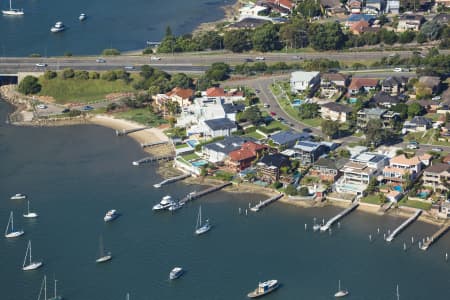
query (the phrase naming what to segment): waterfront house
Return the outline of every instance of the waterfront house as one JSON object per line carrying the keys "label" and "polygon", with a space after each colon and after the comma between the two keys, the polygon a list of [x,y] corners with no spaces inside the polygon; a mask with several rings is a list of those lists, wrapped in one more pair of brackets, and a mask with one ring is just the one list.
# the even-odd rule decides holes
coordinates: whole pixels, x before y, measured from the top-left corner
{"label": "waterfront house", "polygon": [[373,96],[371,99],[371,103],[372,102],[379,107],[388,109],[393,107],[394,106],[395,106],[401,102],[399,98],[395,96],[392,96],[385,92],[381,91]]}
{"label": "waterfront house", "polygon": [[264,154],[268,148],[267,146],[250,141],[242,144],[241,148],[230,152],[228,155],[228,159],[225,161],[225,165],[234,171],[239,172],[251,166],[252,162],[256,160],[256,159]]}
{"label": "waterfront house", "polygon": [[369,22],[368,22],[364,20],[361,20],[355,23],[350,26],[349,31],[355,35],[360,35],[364,33],[371,32],[375,32],[379,30],[379,28],[370,26]]}
{"label": "waterfront house", "polygon": [[291,72],[290,83],[291,92],[294,93],[302,92],[307,91],[307,90],[313,93],[320,83],[320,73],[315,71],[310,72],[302,71]]}
{"label": "waterfront house", "polygon": [[204,92],[202,92],[202,96],[204,96],[208,98],[217,98],[221,100],[225,103],[231,103],[229,102],[240,101],[245,100],[244,94],[243,92],[236,89],[231,89],[227,91],[224,90],[224,88],[218,87],[210,87]]}
{"label": "waterfront house", "polygon": [[330,148],[324,144],[310,141],[300,141],[291,149],[295,152],[294,159],[299,160],[302,165],[306,165],[313,164],[320,157],[330,151]]}
{"label": "waterfront house", "polygon": [[361,12],[362,5],[362,1],[358,0],[349,0],[347,3],[347,7],[351,14],[360,14]]}
{"label": "waterfront house", "polygon": [[386,2],[385,13],[388,14],[398,15],[399,14],[400,4],[400,0],[387,0]]}
{"label": "waterfront house", "polygon": [[166,93],[166,96],[173,102],[177,102],[181,108],[185,107],[190,105],[194,95],[194,91],[191,89],[186,89],[178,87],[174,87],[170,92]]}
{"label": "waterfront house", "polygon": [[432,155],[425,153],[426,154],[411,157],[411,158],[406,157],[404,154],[391,158],[389,162],[389,166],[385,166],[383,170],[383,180],[388,184],[392,184],[403,185],[406,181],[408,175],[410,181],[415,181],[420,175],[423,169],[431,163]]}
{"label": "waterfront house", "polygon": [[290,167],[290,162],[289,158],[281,154],[278,153],[274,154],[268,154],[263,156],[256,164],[257,168],[257,173],[260,180],[271,183],[277,181],[279,181],[280,177],[280,173],[281,168],[286,167]]}
{"label": "waterfront house", "polygon": [[340,123],[346,123],[349,117],[352,112],[352,108],[351,107],[340,104],[334,102],[330,102],[328,103],[322,104],[321,107],[320,111],[322,119],[327,119],[335,121],[337,121]]}
{"label": "waterfront house", "polygon": [[309,140],[310,138],[310,134],[304,132],[300,133],[291,130],[287,130],[285,131],[281,131],[277,133],[273,134],[269,137],[269,143],[274,146],[280,150],[281,150],[292,147],[299,141],[305,140]]}
{"label": "waterfront house", "polygon": [[366,108],[357,112],[357,127],[364,130],[369,122],[373,120],[381,120],[383,127],[390,129],[394,127],[395,121],[399,119],[399,114],[386,109],[378,108]]}
{"label": "waterfront house", "polygon": [[347,162],[347,159],[343,159],[337,160],[329,158],[321,158],[316,161],[309,171],[308,176],[316,177],[323,181],[331,182],[332,183],[336,181],[341,175],[340,169],[341,169],[343,165]]}
{"label": "waterfront house", "polygon": [[378,79],[368,78],[352,78],[352,80],[348,88],[348,93],[350,96],[354,96],[360,93],[361,92],[368,92],[372,91],[376,89],[378,85]]}
{"label": "waterfront house", "polygon": [[223,162],[227,158],[229,153],[235,150],[240,149],[243,144],[248,141],[253,141],[253,139],[248,137],[243,138],[239,136],[227,136],[223,140],[217,141],[207,144],[202,147],[202,154],[205,159],[212,163]]}
{"label": "waterfront house", "polygon": [[424,19],[422,15],[411,14],[409,13],[401,16],[400,17],[398,21],[397,30],[399,32],[403,32],[408,30],[415,31],[419,31],[421,25]]}
{"label": "waterfront house", "polygon": [[264,0],[263,3],[267,5],[273,10],[277,11],[281,13],[291,13],[295,6],[295,4],[293,1],[289,0]]}
{"label": "waterfront house", "polygon": [[391,95],[391,96],[395,96],[405,91],[406,85],[408,81],[409,80],[405,77],[390,76],[381,82],[381,91],[385,92]]}
{"label": "waterfront house", "polygon": [[446,191],[449,189],[450,177],[450,165],[443,163],[434,163],[434,164],[425,169],[422,176],[423,186],[433,188],[433,190]]}
{"label": "waterfront house", "polygon": [[423,132],[431,128],[432,126],[432,120],[429,119],[422,116],[415,116],[412,120],[404,122],[402,131],[405,135],[408,132]]}
{"label": "waterfront house", "polygon": [[220,118],[218,119],[212,119],[204,120],[201,122],[203,130],[203,135],[213,137],[230,136],[233,132],[237,131],[237,126],[235,122],[227,118]]}

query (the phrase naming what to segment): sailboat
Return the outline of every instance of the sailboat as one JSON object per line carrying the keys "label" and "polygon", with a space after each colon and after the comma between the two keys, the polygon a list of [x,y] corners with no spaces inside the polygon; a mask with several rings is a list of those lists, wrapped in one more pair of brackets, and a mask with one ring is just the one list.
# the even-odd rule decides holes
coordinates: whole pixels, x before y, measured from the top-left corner
{"label": "sailboat", "polygon": [[34,212],[30,212],[30,207],[29,203],[30,204],[28,200],[27,205],[27,213],[22,215],[24,216],[22,217],[29,218],[37,218],[38,216],[38,214]]}
{"label": "sailboat", "polygon": [[196,228],[195,233],[196,235],[200,235],[205,233],[209,231],[211,228],[211,226],[208,219],[207,218],[205,222],[202,226],[202,220],[201,205],[199,208],[199,212],[198,214]]}
{"label": "sailboat", "polygon": [[350,291],[341,289],[341,283],[339,279],[339,282],[338,291],[333,295],[337,298],[344,297],[348,295],[350,293],[348,292]]}
{"label": "sailboat", "polygon": [[40,298],[42,294],[43,290],[44,292],[44,300],[47,300],[47,294],[46,279],[46,275],[44,275],[44,278],[42,283],[41,286],[38,298],[38,300],[40,300]]}
{"label": "sailboat", "polygon": [[399,287],[397,283],[396,290],[396,294],[397,300],[400,300]]}
{"label": "sailboat", "polygon": [[[24,234],[24,230],[14,231],[13,213],[11,210],[10,216],[5,232],[5,237],[9,238],[13,238],[18,237]],[[11,228],[9,231],[9,227],[12,227]],[[10,225],[11,223],[11,226]]]}
{"label": "sailboat", "polygon": [[57,296],[57,281],[58,280],[54,279],[54,296],[48,299],[49,300],[61,300],[64,298],[61,296]]}
{"label": "sailboat", "polygon": [[12,0],[10,0],[9,3],[9,10],[2,10],[2,14],[5,15],[24,15],[24,13],[23,9],[16,9],[12,8]]}
{"label": "sailboat", "polygon": [[97,263],[101,263],[106,262],[112,259],[112,256],[110,252],[108,252],[105,256],[105,253],[103,245],[103,241],[102,237],[100,237],[99,242],[100,254],[98,258],[96,260]]}
{"label": "sailboat", "polygon": [[[25,256],[22,269],[25,271],[34,270],[40,268],[43,264],[43,262],[33,262],[32,259],[31,244],[31,240],[29,240]],[[29,257],[28,264],[26,264],[27,262],[28,253],[29,253]]]}

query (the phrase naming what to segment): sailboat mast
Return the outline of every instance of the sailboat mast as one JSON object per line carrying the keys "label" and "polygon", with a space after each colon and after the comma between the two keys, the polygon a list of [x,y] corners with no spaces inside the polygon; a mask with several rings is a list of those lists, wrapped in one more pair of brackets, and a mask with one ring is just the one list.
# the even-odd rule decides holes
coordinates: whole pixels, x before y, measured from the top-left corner
{"label": "sailboat mast", "polygon": [[397,284],[396,295],[397,293],[397,300],[400,300],[399,287]]}
{"label": "sailboat mast", "polygon": [[44,300],[47,300],[47,290],[46,287],[47,289],[46,282],[46,274],[44,277]]}
{"label": "sailboat mast", "polygon": [[55,278],[54,283],[54,299],[56,300],[57,298],[57,291],[56,288],[57,290],[56,284],[57,286],[57,281]]}
{"label": "sailboat mast", "polygon": [[5,236],[8,232],[9,227],[11,220],[11,213],[8,221],[7,226],[5,230]]}
{"label": "sailboat mast", "polygon": [[14,232],[14,224],[13,221],[14,223],[13,218],[13,213],[11,210],[11,232]]}
{"label": "sailboat mast", "polygon": [[29,260],[30,265],[32,261],[32,254],[31,243],[31,239],[29,242],[29,248],[30,252],[29,250],[30,253]]}
{"label": "sailboat mast", "polygon": [[23,267],[25,267],[26,262],[28,254],[28,250],[30,247],[30,240],[27,246],[26,252],[23,263]]}
{"label": "sailboat mast", "polygon": [[12,10],[12,2],[11,4],[12,0],[9,1],[10,6],[10,10]]}
{"label": "sailboat mast", "polygon": [[27,213],[29,214],[30,213],[29,206],[29,201],[27,201]]}

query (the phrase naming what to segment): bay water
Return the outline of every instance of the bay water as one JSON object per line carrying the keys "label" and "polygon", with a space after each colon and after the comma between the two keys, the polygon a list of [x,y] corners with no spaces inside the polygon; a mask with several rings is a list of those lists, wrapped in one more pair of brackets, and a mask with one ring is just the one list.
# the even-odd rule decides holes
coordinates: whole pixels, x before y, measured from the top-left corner
{"label": "bay water", "polygon": [[[13,108],[0,100],[0,224],[6,227],[10,210],[14,212],[16,229],[25,229],[25,235],[16,239],[0,238],[0,300],[37,299],[43,276],[47,274],[49,294],[53,287],[53,278],[58,279],[58,291],[67,299],[75,300],[98,299],[124,299],[127,292],[135,299],[241,300],[263,280],[278,279],[282,284],[281,288],[265,298],[274,300],[317,299],[333,299],[339,280],[350,292],[348,299],[396,299],[395,290],[398,283],[401,299],[449,299],[450,263],[445,261],[445,253],[450,251],[450,234],[446,235],[426,252],[418,249],[417,241],[435,232],[436,226],[416,222],[404,231],[390,245],[383,241],[383,234],[401,223],[402,219],[389,216],[376,216],[356,211],[341,220],[340,228],[334,226],[331,234],[312,232],[313,217],[326,220],[341,209],[333,207],[307,209],[278,203],[273,204],[258,213],[239,214],[239,207],[244,212],[249,203],[265,199],[262,195],[217,192],[194,201],[175,213],[153,213],[151,207],[167,194],[179,198],[194,190],[201,190],[202,186],[179,182],[155,190],[152,185],[161,180],[152,165],[134,167],[131,162],[146,155],[131,138],[115,136],[113,130],[97,126],[80,126],[49,128],[16,127],[5,124],[6,116]],[[33,258],[44,262],[44,267],[25,273],[21,268],[28,240],[32,240]],[[214,228],[204,236],[194,236],[194,230],[198,209],[201,204],[204,218],[209,218]],[[26,200],[9,200],[10,196],[18,192],[27,194],[33,210],[41,215],[35,221],[21,217],[26,209]],[[114,256],[110,263],[95,264],[101,235],[105,246]],[[168,281],[168,274],[175,265],[186,269],[185,275],[176,281]],[[106,223],[102,219],[106,211],[115,208],[123,214],[114,222]],[[416,239],[411,246],[411,236]],[[402,250],[405,242],[408,250]],[[370,243],[368,235],[374,236]]]}

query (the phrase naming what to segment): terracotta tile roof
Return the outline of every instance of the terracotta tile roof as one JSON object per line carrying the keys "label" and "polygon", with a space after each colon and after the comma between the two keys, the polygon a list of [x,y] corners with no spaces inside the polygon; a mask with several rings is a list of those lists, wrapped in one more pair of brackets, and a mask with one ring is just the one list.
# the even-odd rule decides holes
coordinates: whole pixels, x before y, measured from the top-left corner
{"label": "terracotta tile roof", "polygon": [[322,73],[321,76],[321,78],[329,81],[346,81],[347,79],[348,78],[344,75],[340,73]]}
{"label": "terracotta tile roof", "polygon": [[433,155],[427,153],[423,153],[425,154],[419,155],[419,159],[422,161],[424,160],[428,160],[432,159]]}
{"label": "terracotta tile roof", "polygon": [[239,149],[233,151],[228,154],[230,158],[230,160],[235,161],[240,161],[253,158],[256,158],[256,154],[252,151],[249,149]]}
{"label": "terracotta tile roof", "polygon": [[268,2],[272,3],[276,5],[284,7],[289,9],[293,9],[295,5],[292,1],[288,0],[270,0],[266,2]]}
{"label": "terracotta tile roof", "polygon": [[411,166],[419,164],[421,161],[419,157],[415,156],[411,158],[407,158],[404,154],[402,154],[391,159],[390,162],[391,165],[394,164],[408,165]]}
{"label": "terracotta tile roof", "polygon": [[437,163],[431,166],[426,169],[425,168],[425,172],[434,173],[434,174],[438,174],[442,173],[446,171],[449,172],[450,170],[450,165],[448,164],[441,163]]}
{"label": "terracotta tile roof", "polygon": [[353,78],[350,84],[349,89],[354,90],[358,90],[362,88],[363,87],[374,87],[378,85],[378,79],[368,78]]}
{"label": "terracotta tile roof", "polygon": [[267,146],[265,145],[260,144],[250,141],[245,143],[244,143],[241,148],[243,149],[247,149],[254,152],[256,155],[256,152],[265,149],[267,149]]}
{"label": "terracotta tile roof", "polygon": [[383,170],[383,172],[387,172],[394,173],[402,174],[402,175],[406,173],[408,170],[409,169],[405,169],[397,168],[393,167],[385,166]]}
{"label": "terracotta tile roof", "polygon": [[449,163],[450,161],[450,154],[449,154],[443,158],[443,162],[445,163]]}
{"label": "terracotta tile roof", "polygon": [[178,87],[176,87],[166,94],[166,95],[170,97],[175,95],[178,96],[183,99],[187,99],[191,98],[194,94],[194,91],[191,89],[185,89]]}
{"label": "terracotta tile roof", "polygon": [[364,29],[370,27],[368,22],[364,20],[359,20],[359,21],[353,24],[350,28],[351,31],[355,31],[360,33],[364,32]]}
{"label": "terracotta tile roof", "polygon": [[223,88],[215,87],[211,87],[206,90],[206,95],[209,97],[224,97],[226,94]]}

